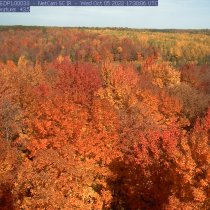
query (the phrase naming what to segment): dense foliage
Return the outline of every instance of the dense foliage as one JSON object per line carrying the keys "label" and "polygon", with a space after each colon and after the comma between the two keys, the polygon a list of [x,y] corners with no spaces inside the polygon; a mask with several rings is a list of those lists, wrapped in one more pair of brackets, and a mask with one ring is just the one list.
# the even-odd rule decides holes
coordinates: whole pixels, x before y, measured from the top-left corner
{"label": "dense foliage", "polygon": [[210,174],[210,41],[209,31],[173,31],[90,29],[2,27],[0,31],[0,193],[0,210],[24,209],[101,210],[109,209],[118,210],[164,209],[205,210],[210,208],[210,190],[209,186]]}

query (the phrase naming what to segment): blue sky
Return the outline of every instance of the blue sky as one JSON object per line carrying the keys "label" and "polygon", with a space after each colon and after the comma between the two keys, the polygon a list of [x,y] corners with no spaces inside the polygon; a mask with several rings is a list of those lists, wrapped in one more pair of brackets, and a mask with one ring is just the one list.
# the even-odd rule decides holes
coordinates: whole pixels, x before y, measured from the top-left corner
{"label": "blue sky", "polygon": [[210,28],[210,0],[159,0],[159,7],[32,7],[30,13],[0,13],[0,25],[30,25],[53,26],[72,26],[117,27],[142,28],[168,28],[191,29]]}

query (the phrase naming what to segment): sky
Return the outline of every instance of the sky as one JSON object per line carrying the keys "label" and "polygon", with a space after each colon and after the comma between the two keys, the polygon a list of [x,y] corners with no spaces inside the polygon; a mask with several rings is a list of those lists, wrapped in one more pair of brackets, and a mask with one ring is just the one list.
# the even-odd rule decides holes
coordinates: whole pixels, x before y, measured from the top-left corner
{"label": "sky", "polygon": [[0,25],[8,25],[53,26],[86,27],[118,27],[141,28],[146,28],[165,29],[169,28],[178,29],[210,29],[210,0],[159,0],[159,7],[31,7],[31,13],[0,13]]}

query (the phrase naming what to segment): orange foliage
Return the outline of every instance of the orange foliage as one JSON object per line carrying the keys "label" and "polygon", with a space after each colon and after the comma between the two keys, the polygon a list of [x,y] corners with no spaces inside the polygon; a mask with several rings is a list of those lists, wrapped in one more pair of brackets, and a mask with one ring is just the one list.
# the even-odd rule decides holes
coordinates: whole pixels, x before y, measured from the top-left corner
{"label": "orange foliage", "polygon": [[[0,47],[0,202],[0,209],[82,209],[86,210],[119,209],[209,209],[210,152],[209,154],[210,126],[209,64],[198,66],[194,63],[205,63],[207,58],[184,52],[185,44],[180,42],[174,48],[167,43],[162,43],[162,38],[154,32],[141,33],[137,31],[121,31],[78,29],[33,28],[25,30],[17,28],[13,30],[1,29],[0,36],[3,43]],[[186,58],[196,58],[190,64],[177,68]],[[153,36],[159,37],[160,42],[154,41]],[[171,36],[161,33],[165,39]],[[177,40],[181,39],[177,32]],[[205,57],[209,49],[205,49]],[[206,36],[202,35],[206,41]]]}

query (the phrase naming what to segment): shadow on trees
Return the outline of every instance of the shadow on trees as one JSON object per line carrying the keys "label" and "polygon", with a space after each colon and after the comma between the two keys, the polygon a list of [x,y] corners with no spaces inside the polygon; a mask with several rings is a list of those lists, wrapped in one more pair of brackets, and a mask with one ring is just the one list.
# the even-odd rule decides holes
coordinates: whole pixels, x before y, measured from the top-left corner
{"label": "shadow on trees", "polygon": [[111,209],[114,210],[160,210],[165,208],[163,207],[167,204],[173,184],[172,176],[170,175],[171,171],[160,164],[155,164],[147,169],[140,166],[140,165],[116,161],[111,164],[110,168],[115,176],[115,180],[110,180],[109,183],[113,193],[113,199]]}
{"label": "shadow on trees", "polygon": [[6,184],[1,184],[0,187],[0,210],[15,210],[13,203],[14,201],[11,191],[11,187]]}

